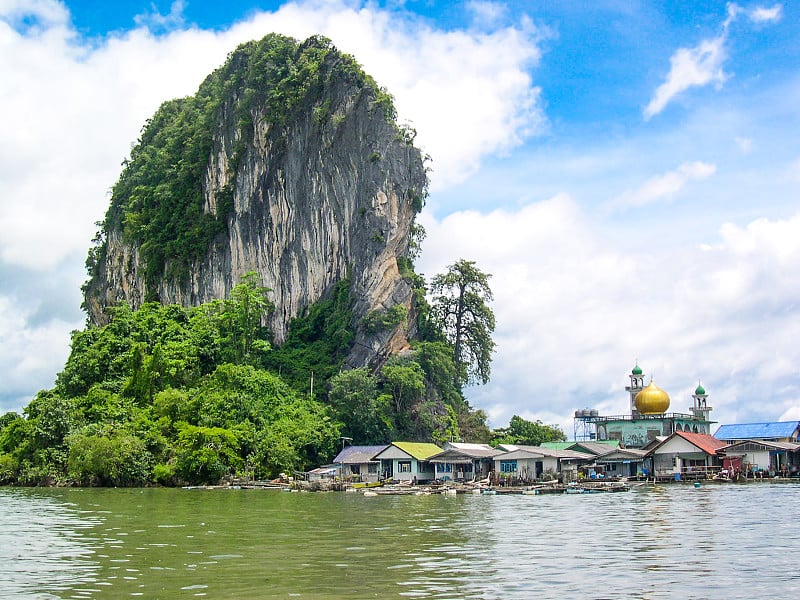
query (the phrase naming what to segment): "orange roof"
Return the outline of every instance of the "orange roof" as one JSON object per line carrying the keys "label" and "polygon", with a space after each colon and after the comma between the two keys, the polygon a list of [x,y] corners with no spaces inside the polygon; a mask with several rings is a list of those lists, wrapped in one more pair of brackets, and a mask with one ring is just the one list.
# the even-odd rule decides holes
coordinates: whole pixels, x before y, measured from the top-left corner
{"label": "orange roof", "polygon": [[709,434],[692,433],[690,432],[676,431],[675,434],[685,439],[708,454],[715,455],[718,449],[728,445],[728,443],[720,440]]}

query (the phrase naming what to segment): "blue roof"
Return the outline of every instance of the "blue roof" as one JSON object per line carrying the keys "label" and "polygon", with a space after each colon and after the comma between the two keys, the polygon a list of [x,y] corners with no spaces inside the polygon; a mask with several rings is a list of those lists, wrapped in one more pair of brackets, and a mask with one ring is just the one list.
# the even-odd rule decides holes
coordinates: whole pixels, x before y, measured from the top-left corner
{"label": "blue roof", "polygon": [[714,435],[718,439],[723,440],[766,439],[788,438],[792,437],[800,425],[800,421],[789,421],[787,422],[773,422],[740,424],[724,425],[720,426]]}

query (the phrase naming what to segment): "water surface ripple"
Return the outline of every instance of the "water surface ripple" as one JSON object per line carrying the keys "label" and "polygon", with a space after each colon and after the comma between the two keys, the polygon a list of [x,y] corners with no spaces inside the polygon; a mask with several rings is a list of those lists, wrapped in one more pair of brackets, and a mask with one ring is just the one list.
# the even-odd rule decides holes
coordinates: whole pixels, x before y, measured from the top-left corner
{"label": "water surface ripple", "polygon": [[475,598],[629,598],[633,599],[795,597],[800,593],[800,572],[793,550],[800,533],[800,484],[757,483],[742,485],[668,485],[639,488],[627,493],[547,496],[496,495],[364,497],[360,494],[325,493],[313,494],[249,490],[95,489],[0,489],[0,578],[3,598]]}

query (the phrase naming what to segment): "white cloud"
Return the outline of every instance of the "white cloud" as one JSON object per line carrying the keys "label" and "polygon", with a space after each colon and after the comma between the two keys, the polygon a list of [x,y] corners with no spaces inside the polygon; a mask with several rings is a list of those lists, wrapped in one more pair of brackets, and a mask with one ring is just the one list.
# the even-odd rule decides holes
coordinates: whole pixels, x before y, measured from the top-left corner
{"label": "white cloud", "polygon": [[722,68],[726,55],[724,44],[726,37],[724,34],[719,37],[704,41],[694,48],[679,48],[673,55],[670,60],[671,67],[665,82],[657,88],[652,98],[644,110],[644,116],[647,120],[660,113],[674,97],[692,87],[704,86],[712,82],[722,86],[727,77]]}
{"label": "white cloud", "polygon": [[740,14],[745,13],[750,21],[757,23],[773,23],[779,21],[782,15],[782,6],[778,4],[770,8],[758,7],[748,11],[735,3],[727,3],[727,17],[722,25],[722,33],[716,37],[704,40],[692,48],[679,48],[670,59],[670,70],[665,80],[655,91],[651,99],[643,111],[645,121],[660,113],[676,96],[693,87],[701,87],[711,84],[721,87],[728,78],[722,67],[727,57],[726,44],[728,40],[730,27]]}
{"label": "white cloud", "polygon": [[796,404],[798,405],[790,406],[779,418],[780,421],[800,421],[800,403]]}
{"label": "white cloud", "polygon": [[754,23],[770,23],[779,21],[782,16],[783,7],[779,3],[769,8],[758,7],[748,12],[748,16]]}
{"label": "white cloud", "polygon": [[459,257],[475,260],[481,269],[494,275],[490,281],[495,297],[497,351],[490,384],[469,390],[472,403],[487,410],[495,426],[504,425],[513,414],[531,414],[547,423],[558,423],[571,436],[573,410],[592,406],[609,415],[627,412],[626,374],[636,361],[671,395],[673,410],[686,412],[698,379],[707,387],[719,421],[773,420],[800,402],[800,350],[796,344],[800,323],[786,316],[797,312],[800,295],[800,274],[790,266],[800,262],[800,215],[781,221],[759,219],[742,228],[731,224],[721,227],[716,245],[709,247],[692,247],[679,251],[653,243],[633,256],[619,249],[613,239],[605,238],[570,196],[560,195],[546,201],[528,205],[514,212],[496,211],[483,215],[475,212],[455,213],[440,221],[423,215],[429,235],[420,269],[435,275]]}
{"label": "white cloud", "polygon": [[473,21],[474,25],[479,28],[493,27],[497,23],[507,16],[508,8],[505,4],[481,0],[471,0],[466,3],[466,9],[472,13]]}
{"label": "white cloud", "polygon": [[[303,38],[317,32],[330,36],[343,50],[354,54],[376,78],[396,96],[399,113],[419,128],[418,142],[433,156],[433,188],[461,180],[476,170],[483,156],[510,148],[537,127],[542,118],[537,104],[538,90],[532,87],[526,68],[539,57],[534,31],[508,28],[489,34],[443,32],[425,27],[405,28],[388,14],[368,7],[357,11],[340,2],[287,4],[275,13],[260,13],[224,32],[181,30],[156,38],[145,27],[111,38],[98,47],[83,46],[71,30],[60,27],[67,15],[57,15],[57,4],[43,2],[40,13],[60,26],[33,37],[9,29],[0,38],[0,74],[4,82],[0,103],[4,113],[15,117],[0,121],[0,197],[6,199],[0,206],[0,222],[5,233],[0,243],[0,260],[37,269],[51,268],[67,253],[84,250],[107,206],[107,194],[141,126],[163,100],[193,93],[205,75],[221,64],[234,45],[274,30]],[[175,2],[169,20],[179,17],[182,3]]]}
{"label": "white cloud", "polygon": [[185,7],[185,0],[174,0],[170,8],[170,12],[163,16],[154,5],[150,5],[152,10],[135,16],[134,21],[137,26],[148,28],[151,31],[157,31],[173,29],[183,26],[185,20],[183,14]]}
{"label": "white cloud", "polygon": [[[65,343],[54,343],[54,340],[69,340],[69,332],[81,325],[81,320],[71,323],[60,320],[52,320],[42,324],[34,324],[29,321],[31,311],[22,303],[0,295],[0,362],[3,366],[0,394],[0,413],[6,408],[19,409],[30,400],[33,394],[40,388],[51,387],[54,369],[60,370],[65,363],[68,353],[68,349]],[[17,400],[18,404],[6,407],[2,405],[2,401],[8,402]],[[41,382],[38,388],[32,389],[30,385]]]}
{"label": "white cloud", "polygon": [[682,163],[676,170],[653,177],[636,189],[627,191],[622,194],[611,203],[612,208],[638,207],[660,201],[670,200],[676,196],[689,182],[702,180],[712,176],[716,171],[716,165],[700,161]]}
{"label": "white cloud", "polygon": [[69,12],[62,3],[56,0],[0,0],[0,21],[7,21],[11,26],[35,30],[28,33],[34,33],[41,28],[69,25]]}
{"label": "white cloud", "polygon": [[[341,50],[353,54],[371,75],[394,94],[399,114],[419,129],[418,141],[433,158],[433,190],[469,177],[487,155],[509,150],[539,128],[543,120],[537,88],[533,87],[528,69],[539,61],[538,32],[527,20],[514,27],[476,31],[443,31],[368,3],[363,6],[346,1],[311,0],[284,4],[276,12],[258,12],[220,32],[182,27],[183,1],[174,1],[168,16],[156,12],[139,16],[137,29],[86,41],[78,35],[63,4],[48,0],[0,0],[0,108],[5,116],[0,122],[0,265],[31,270],[46,278],[68,260],[78,262],[68,270],[79,272],[91,238],[108,205],[108,193],[144,123],[164,100],[194,93],[205,76],[224,62],[226,56],[238,44],[276,31],[302,39],[318,32],[331,38]],[[53,373],[62,366],[68,340],[57,320],[35,326],[23,320],[5,331],[16,340],[8,346],[23,356],[44,356],[39,350],[39,332],[49,332],[56,357],[48,369]],[[9,372],[10,359],[0,372],[0,381],[24,381]],[[31,377],[32,393],[52,382]],[[12,310],[0,314],[0,328],[11,323]],[[71,283],[77,291],[83,281],[80,274]],[[82,319],[75,305],[76,322]]]}

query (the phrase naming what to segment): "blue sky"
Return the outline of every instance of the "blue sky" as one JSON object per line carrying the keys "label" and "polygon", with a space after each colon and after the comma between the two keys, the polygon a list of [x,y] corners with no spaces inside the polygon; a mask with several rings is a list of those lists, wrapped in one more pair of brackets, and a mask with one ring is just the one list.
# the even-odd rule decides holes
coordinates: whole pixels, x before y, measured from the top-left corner
{"label": "blue sky", "polygon": [[468,391],[472,404],[487,411],[493,426],[504,426],[513,414],[560,425],[571,435],[573,410],[592,407],[613,415],[625,412],[627,374],[636,361],[673,397],[672,411],[686,411],[698,380],[703,382],[720,423],[800,418],[800,323],[796,318],[800,293],[800,113],[800,7],[788,2],[483,2],[301,0],[296,2],[59,2],[55,0],[0,0],[0,232],[0,410],[20,410],[37,390],[50,387],[68,352],[69,331],[83,326],[80,293],[86,251],[122,163],[145,120],[163,100],[191,93],[237,44],[276,31],[301,38],[320,32],[353,56],[395,96],[400,118],[416,126],[419,143],[432,157],[431,195],[420,219],[429,232],[418,268],[430,277],[461,257],[475,261],[492,276],[498,325],[492,382]]}

